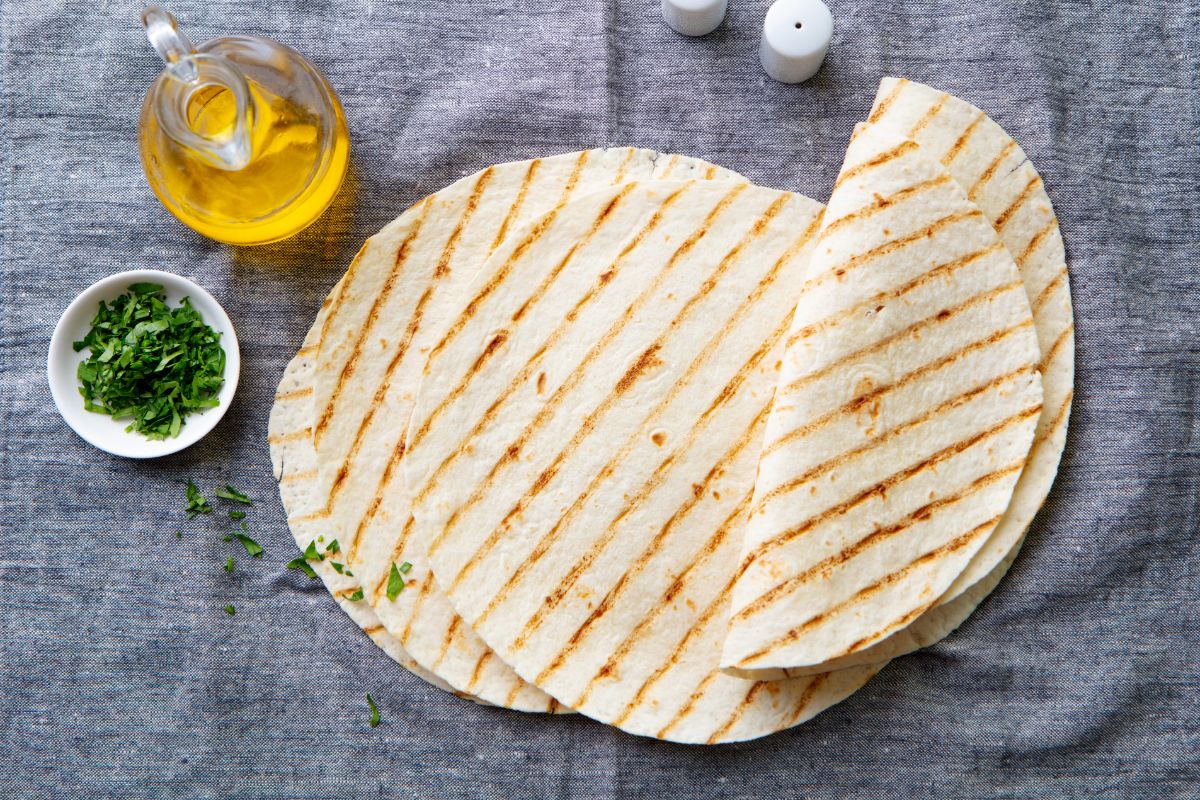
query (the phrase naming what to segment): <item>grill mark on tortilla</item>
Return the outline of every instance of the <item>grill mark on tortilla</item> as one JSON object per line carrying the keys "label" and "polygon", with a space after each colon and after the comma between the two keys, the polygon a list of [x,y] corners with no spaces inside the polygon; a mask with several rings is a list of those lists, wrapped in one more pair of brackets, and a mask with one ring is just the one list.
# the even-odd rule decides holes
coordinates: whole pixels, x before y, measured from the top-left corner
{"label": "grill mark on tortilla", "polygon": [[918,145],[914,142],[907,140],[899,145],[875,156],[864,162],[842,172],[837,179],[833,187],[835,191],[843,184],[850,179],[861,176],[917,149]]}
{"label": "grill mark on tortilla", "polygon": [[962,220],[974,219],[985,220],[984,214],[977,210],[970,210],[950,214],[937,220],[925,227],[898,239],[894,239],[856,256],[805,281],[800,288],[801,295],[826,281],[832,276],[839,278],[844,277],[845,273],[877,258],[897,252],[918,241],[930,238],[943,229]]}
{"label": "grill mark on tortilla", "polygon": [[843,366],[862,357],[882,350],[894,343],[942,323],[981,304],[989,302],[1005,294],[1018,290],[1024,293],[1024,284],[1019,280],[988,290],[948,308],[943,309],[867,346],[840,356],[829,364],[800,377],[783,387],[782,392],[786,394],[793,392],[799,388],[831,373]]}
{"label": "grill mark on tortilla", "polygon": [[1024,458],[1015,463],[983,475],[953,494],[929,502],[909,513],[895,523],[875,530],[866,536],[770,588],[732,615],[732,620],[745,620],[761,612],[819,575],[827,575],[876,545],[901,533],[919,523],[927,521],[943,508],[955,505],[1013,474],[1020,473],[1026,463]]}
{"label": "grill mark on tortilla", "polygon": [[629,164],[632,160],[636,152],[635,148],[628,147],[624,158],[618,168],[613,183],[618,184],[622,183]]}
{"label": "grill mark on tortilla", "polygon": [[758,545],[742,560],[735,577],[740,577],[751,563],[770,550],[787,543],[802,535],[828,519],[846,513],[875,495],[883,496],[894,486],[904,482],[920,472],[941,463],[1014,425],[1041,414],[1041,404],[1023,410],[968,438],[954,443],[924,459],[893,474],[848,500],[826,509],[818,514],[792,526]]}
{"label": "grill mark on tortilla", "polygon": [[283,474],[279,482],[281,484],[289,484],[295,482],[312,480],[318,477],[318,470],[315,469],[303,472]]}
{"label": "grill mark on tortilla", "polygon": [[866,453],[879,446],[896,439],[908,432],[934,420],[943,413],[966,404],[990,390],[1034,372],[1034,367],[1026,365],[998,376],[944,401],[913,418],[888,430],[881,435],[869,438],[857,447],[842,452],[810,468],[806,472],[779,485],[764,494],[756,503],[752,516],[759,513],[770,503],[782,495],[788,494],[812,480],[829,472],[833,469]]}
{"label": "grill mark on tortilla", "polygon": [[[568,444],[539,476],[504,519],[500,527],[507,532],[509,521],[524,510],[525,506],[554,478],[561,466],[593,431],[601,416],[605,415],[623,392],[644,369],[642,362],[649,356],[654,357],[673,336],[677,328],[699,305],[736,264],[745,248],[765,232],[769,224],[792,198],[783,193],[761,215],[700,286],[634,367],[617,386],[616,390],[591,412]],[[507,598],[509,593],[546,553],[557,539],[558,532],[591,497],[595,489],[610,476],[640,441],[642,429],[674,401],[740,319],[746,306],[745,301],[692,360],[670,390],[643,419],[618,450],[603,466],[523,561],[520,571],[505,582],[472,624],[479,627]],[[521,648],[546,615],[557,607],[582,570],[586,569],[616,533],[618,524],[637,501],[629,501],[625,510],[612,521],[601,538],[589,546],[588,552],[578,559],[566,576],[530,619],[511,645],[515,649]],[[740,385],[769,350],[765,344],[743,365],[729,385],[719,394],[700,419],[705,419],[737,391],[730,386]],[[782,258],[772,268],[769,278],[773,279],[782,263]],[[751,295],[761,296],[764,284],[760,282]]]}
{"label": "grill mark on tortilla", "polygon": [[661,176],[657,176],[661,179],[667,179],[670,174],[678,163],[679,156],[675,154],[668,156],[666,168]]}
{"label": "grill mark on tortilla", "polygon": [[470,692],[474,691],[474,688],[482,676],[483,667],[490,659],[494,657],[494,651],[487,649],[480,657],[477,661],[474,667],[469,680],[466,686],[466,691]]}
{"label": "grill mark on tortilla", "polygon": [[274,398],[276,402],[287,402],[313,395],[313,387],[310,385],[302,388],[286,392],[277,393]]}
{"label": "grill mark on tortilla", "polygon": [[913,140],[941,111],[950,98],[949,94],[943,92],[938,99],[911,128],[907,135],[908,139]]}
{"label": "grill mark on tortilla", "polygon": [[1047,302],[1055,291],[1061,286],[1068,276],[1068,269],[1064,266],[1040,292],[1031,305],[1031,308],[1034,314]]}
{"label": "grill mark on tortilla", "polygon": [[1040,245],[1058,226],[1057,219],[1052,216],[1046,225],[1033,236],[1016,260],[1019,265],[1024,266],[1028,260]]}
{"label": "grill mark on tortilla", "polygon": [[538,168],[541,163],[541,159],[531,159],[515,199],[513,203],[501,224],[488,252],[489,257],[503,241],[512,222],[516,218],[525,199],[530,185]]}
{"label": "grill mark on tortilla", "polygon": [[712,180],[716,174],[718,168],[714,165],[710,164],[706,170],[705,175],[705,180]]}
{"label": "grill mark on tortilla", "polygon": [[[571,707],[578,708],[589,698],[594,687],[603,679],[615,673],[620,664],[632,651],[648,628],[669,603],[685,589],[693,572],[715,554],[732,532],[739,531],[752,494],[748,491],[692,558],[688,564],[660,595],[659,600],[624,638],[600,668],[590,677],[583,690]],[[676,663],[691,641],[727,600],[733,585],[732,578],[696,619],[668,658],[644,681],[622,713],[612,724],[619,726],[640,703],[651,686]],[[763,409],[770,409],[769,400]]]}
{"label": "grill mark on tortilla", "polygon": [[283,434],[275,434],[268,437],[269,444],[277,444],[309,438],[312,433],[312,427],[304,427],[306,428],[290,431]]}
{"label": "grill mark on tortilla", "polygon": [[[803,623],[789,630],[759,650],[739,660],[738,666],[749,667],[753,662],[769,655],[773,651],[794,641],[810,630],[819,626],[849,608],[904,578],[907,574],[929,562],[935,561],[968,545],[981,534],[993,529],[1003,515],[997,515],[945,544],[922,555],[903,567],[892,572],[826,611],[811,617]],[[917,610],[917,615],[936,602],[935,598]]]}
{"label": "grill mark on tortilla", "polygon": [[1073,400],[1073,390],[1071,390],[1064,399],[1055,415],[1042,431],[1035,439],[1034,444],[1035,447],[1039,445],[1053,434],[1064,420]]}
{"label": "grill mark on tortilla", "polygon": [[883,116],[898,97],[909,82],[907,79],[899,79],[892,90],[879,102],[871,113],[868,118],[868,123],[874,123]]}
{"label": "grill mark on tortilla", "polygon": [[769,682],[765,681],[756,681],[751,686],[741,701],[723,724],[713,732],[707,740],[706,744],[716,744],[741,718],[753,703],[755,698],[760,691],[767,687]]}
{"label": "grill mark on tortilla", "polygon": [[[545,422],[558,407],[564,395],[572,391],[585,374],[584,369],[622,331],[629,320],[658,289],[678,258],[687,253],[707,231],[713,219],[727,207],[747,185],[739,184],[734,186],[710,212],[698,231],[684,241],[641,293],[624,311],[621,316],[589,350],[513,442],[505,450],[467,500],[456,508],[427,549],[430,554],[440,547],[463,512],[477,504],[491,485],[498,471],[516,458],[531,434]],[[535,355],[528,361],[516,380],[512,381],[498,400],[491,405],[469,434],[460,439],[458,447],[444,460],[417,496],[418,502],[429,494],[443,470],[463,452],[466,444],[495,413],[499,406],[535,369],[535,361],[555,343],[564,329],[574,321],[574,312],[568,314]],[[625,247],[580,303],[588,301],[599,286],[607,282],[603,275],[613,272],[649,230],[657,226],[666,208],[695,182],[688,182],[666,198],[632,243]],[[498,528],[485,541],[483,551],[490,550],[500,533]],[[482,552],[477,550],[468,563],[477,562]],[[460,571],[450,585],[457,585],[464,573]]]}
{"label": "grill mark on tortilla", "polygon": [[452,642],[458,630],[462,623],[462,618],[456,614],[449,626],[447,626],[438,654],[431,666],[431,670],[436,674],[438,669],[444,660],[448,652]]}
{"label": "grill mark on tortilla", "polygon": [[547,713],[553,714],[557,712],[561,705],[554,697],[550,697],[548,706]]}
{"label": "grill mark on tortilla", "polygon": [[382,625],[375,625],[363,628],[363,631],[369,635],[373,635],[384,629]]}
{"label": "grill mark on tortilla", "polygon": [[[375,518],[384,498],[383,489],[389,485],[406,452],[406,442],[403,434],[394,448],[383,473],[380,478],[373,496],[366,510],[355,525],[355,529],[349,540],[347,560],[353,564],[356,560],[358,549],[363,533]],[[410,529],[410,525],[406,524],[403,533],[405,540]],[[403,539],[397,548],[403,545]],[[411,524],[411,514],[409,520]]]}
{"label": "grill mark on tortilla", "polygon": [[810,704],[816,693],[820,688],[828,679],[831,673],[821,673],[811,677],[808,684],[798,700],[795,708],[783,727],[789,728],[796,723]]}
{"label": "grill mark on tortilla", "polygon": [[1074,331],[1075,327],[1073,323],[1066,327],[1043,357],[1038,367],[1039,371],[1044,371],[1059,350]]}
{"label": "grill mark on tortilla", "polygon": [[982,122],[986,119],[986,116],[981,110],[974,119],[957,139],[951,148],[940,160],[944,166],[948,166],[963,150],[966,144]]}
{"label": "grill mark on tortilla", "polygon": [[[322,304],[322,308],[327,310],[322,322],[318,338],[318,344],[312,346],[314,351],[319,350],[320,343],[329,342],[328,335],[331,324],[340,311],[348,286],[352,285],[363,258],[371,243],[369,238],[360,248],[350,263],[345,274],[331,295]],[[418,215],[418,219],[423,219],[428,211],[430,204],[430,197],[421,201]]]}
{"label": "grill mark on tortilla", "polygon": [[1040,186],[1042,182],[1040,176],[1035,175],[1027,184],[1021,192],[1003,212],[997,216],[993,223],[997,231],[1000,231],[1026,201],[1032,197],[1036,188]]}
{"label": "grill mark on tortilla", "polygon": [[327,519],[330,511],[323,509],[315,511],[296,517],[288,517],[287,521],[289,525],[307,523],[322,519]]}
{"label": "grill mark on tortilla", "polygon": [[[343,364],[328,400],[317,416],[314,428],[314,446],[319,447],[325,431],[331,421],[343,388],[357,369],[364,345],[381,312],[391,295],[399,279],[400,270],[407,259],[410,249],[418,238],[426,215],[423,211],[413,225],[408,235],[398,248],[393,267],[373,301],[364,322],[360,325],[349,355]],[[463,224],[472,214],[485,185],[490,179],[492,167],[481,174],[468,198],[465,210],[448,242],[434,274],[435,281],[443,274],[443,263],[452,252]],[[335,487],[341,481],[335,480]]]}
{"label": "grill mark on tortilla", "polygon": [[700,683],[689,696],[683,707],[677,711],[673,717],[661,728],[654,734],[655,738],[663,739],[672,728],[684,719],[689,716],[711,683],[715,681],[721,673],[711,672],[703,678]]}
{"label": "grill mark on tortilla", "polygon": [[507,278],[514,262],[536,241],[562,210],[579,179],[582,169],[588,158],[588,151],[581,151],[561,197],[555,206],[530,231],[525,240],[520,243],[503,265],[477,293],[466,306],[440,340],[431,350],[426,361],[426,373],[430,361],[446,347],[462,330],[473,316],[479,305],[499,287]]}
{"label": "grill mark on tortilla", "polygon": [[852,222],[859,221],[870,217],[899,203],[937,187],[951,183],[952,179],[948,174],[944,173],[939,176],[902,189],[886,197],[876,196],[876,200],[842,217],[836,219],[828,223],[822,232],[822,239],[832,231]]}
{"label": "grill mark on tortilla", "polygon": [[[590,615],[580,625],[535,681],[540,685],[565,664],[578,648],[597,621],[610,611],[631,581],[645,570],[667,542],[677,523],[686,517],[706,494],[711,483],[747,446],[756,441],[770,409],[770,402],[763,405],[750,425],[709,471],[700,485],[699,491],[693,491],[660,528],[631,567],[616,581]],[[727,529],[723,526],[702,547],[663,595],[672,597],[682,590],[684,578],[698,562],[716,550],[725,538]],[[739,514],[750,502],[753,494],[746,492],[734,509]],[[681,452],[698,438],[702,424],[693,427],[695,434]],[[640,622],[636,632],[645,625]],[[644,622],[649,624],[649,617]]]}
{"label": "grill mark on tortilla", "polygon": [[882,291],[870,298],[802,328],[794,333],[788,340],[789,349],[803,339],[837,324],[863,310],[903,296],[909,292],[937,278],[948,275],[983,258],[1003,250],[1003,243],[997,241],[992,245],[959,258],[939,265],[903,285]]}
{"label": "grill mark on tortilla", "polygon": [[1017,145],[1015,141],[1010,139],[990,164],[970,188],[967,194],[969,200],[974,201],[983,187],[997,172],[1001,164],[1008,155],[1016,149]]}
{"label": "grill mark on tortilla", "polygon": [[[418,447],[442,413],[465,392],[476,373],[469,370],[430,413],[413,435],[412,448]],[[514,315],[513,321],[517,322],[534,302],[539,302],[559,276],[585,241],[581,240],[573,245],[554,270],[545,277]],[[507,389],[482,418],[480,423],[466,438],[475,436],[491,418],[495,408],[524,382],[549,345],[549,339],[529,360]],[[627,183],[598,215],[585,237],[588,242],[610,217],[615,209],[636,187],[637,183]],[[528,239],[515,250],[499,271],[507,275],[516,261],[523,257],[532,241]],[[600,286],[596,286],[577,303],[571,313],[577,313],[608,280],[602,280]],[[441,463],[426,483],[431,488],[451,460]],[[651,228],[645,227],[631,242],[631,247],[639,244]],[[538,226],[537,237],[541,235],[552,221],[548,217]],[[427,494],[427,489],[422,489],[413,499],[414,505],[423,501]],[[561,323],[553,336],[559,335],[565,324]],[[666,199],[672,203],[679,193],[677,192]],[[433,357],[432,353],[426,364],[426,373]],[[650,221],[657,225],[658,217]],[[568,313],[568,322],[574,318]],[[444,339],[438,346],[448,340]]]}
{"label": "grill mark on tortilla", "polygon": [[305,357],[311,355],[319,350],[319,342],[318,344],[301,347],[297,352],[297,355]]}
{"label": "grill mark on tortilla", "polygon": [[1017,325],[995,332],[962,348],[931,362],[926,363],[906,373],[894,382],[876,387],[868,393],[854,397],[841,406],[780,436],[776,439],[764,445],[760,460],[768,457],[789,443],[812,433],[838,418],[861,409],[870,402],[910,384],[920,378],[954,363],[964,356],[990,346],[1021,330],[1033,327],[1032,318]]}

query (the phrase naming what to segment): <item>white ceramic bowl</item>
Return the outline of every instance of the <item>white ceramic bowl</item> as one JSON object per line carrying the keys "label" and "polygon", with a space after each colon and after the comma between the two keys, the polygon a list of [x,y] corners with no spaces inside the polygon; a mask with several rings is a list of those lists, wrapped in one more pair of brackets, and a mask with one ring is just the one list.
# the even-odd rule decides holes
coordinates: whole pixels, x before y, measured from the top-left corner
{"label": "white ceramic bowl", "polygon": [[[51,339],[48,360],[48,379],[52,395],[59,412],[74,431],[90,444],[113,454],[133,458],[153,458],[177,452],[198,441],[216,425],[228,409],[237,387],[240,369],[239,347],[233,324],[216,300],[206,291],[188,279],[163,271],[144,269],[114,274],[94,284],[75,299],[61,316]],[[221,333],[220,341],[226,355],[224,381],[216,407],[187,415],[178,437],[157,441],[148,439],[140,433],[124,431],[130,420],[118,421],[105,414],[86,411],[78,388],[77,367],[86,357],[87,351],[76,353],[72,344],[86,336],[101,300],[110,301],[128,291],[129,284],[149,282],[163,285],[168,304],[175,307],[187,296],[206,324]]]}

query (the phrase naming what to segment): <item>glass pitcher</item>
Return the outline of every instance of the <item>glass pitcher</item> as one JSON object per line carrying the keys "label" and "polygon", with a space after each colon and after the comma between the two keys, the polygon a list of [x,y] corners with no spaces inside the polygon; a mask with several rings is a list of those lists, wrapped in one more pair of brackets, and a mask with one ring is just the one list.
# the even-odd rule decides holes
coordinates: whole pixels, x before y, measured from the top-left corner
{"label": "glass pitcher", "polygon": [[346,174],[350,141],[341,105],[326,79],[294,49],[261,37],[237,36],[214,39],[194,48],[168,12],[150,6],[142,17],[148,38],[167,65],[147,93],[140,117],[140,150],[148,182],[165,207],[189,227],[210,238],[238,245],[265,244],[294,235],[318,218],[334,198]]}

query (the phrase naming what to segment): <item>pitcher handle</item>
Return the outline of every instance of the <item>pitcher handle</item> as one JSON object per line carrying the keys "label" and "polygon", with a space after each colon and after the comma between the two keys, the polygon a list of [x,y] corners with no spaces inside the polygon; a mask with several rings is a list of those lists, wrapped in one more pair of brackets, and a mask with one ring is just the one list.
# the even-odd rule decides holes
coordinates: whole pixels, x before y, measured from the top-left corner
{"label": "pitcher handle", "polygon": [[143,11],[141,19],[150,43],[163,60],[174,77],[186,83],[191,83],[197,79],[198,71],[193,57],[196,51],[189,39],[179,31],[176,19],[172,14],[156,6],[149,6]]}

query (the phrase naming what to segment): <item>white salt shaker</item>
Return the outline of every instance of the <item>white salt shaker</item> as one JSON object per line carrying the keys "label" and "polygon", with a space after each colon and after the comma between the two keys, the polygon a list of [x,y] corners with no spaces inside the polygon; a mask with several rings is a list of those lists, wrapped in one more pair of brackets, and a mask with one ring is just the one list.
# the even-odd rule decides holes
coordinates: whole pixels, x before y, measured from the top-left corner
{"label": "white salt shaker", "polygon": [[765,71],[771,78],[786,83],[799,83],[812,77],[821,67],[833,34],[833,18],[827,6],[820,0],[776,0],[766,14],[760,48],[760,60]]}
{"label": "white salt shaker", "polygon": [[669,26],[679,33],[690,36],[700,36],[710,33],[718,27],[724,18],[727,8],[727,0],[662,0],[662,10],[664,18]]}

